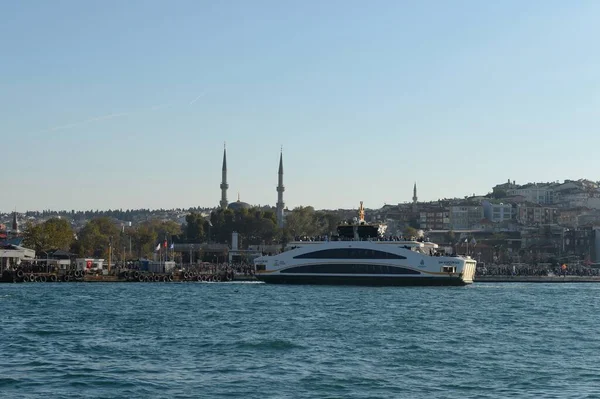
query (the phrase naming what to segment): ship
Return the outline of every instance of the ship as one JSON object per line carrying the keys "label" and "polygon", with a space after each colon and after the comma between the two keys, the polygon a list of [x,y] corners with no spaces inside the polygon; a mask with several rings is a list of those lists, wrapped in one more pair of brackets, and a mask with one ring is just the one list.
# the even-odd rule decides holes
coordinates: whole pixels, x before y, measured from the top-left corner
{"label": "ship", "polygon": [[321,240],[295,240],[287,244],[283,252],[276,255],[259,257],[254,260],[257,279],[266,283],[283,284],[310,284],[388,286],[463,286],[473,282],[477,262],[470,257],[453,254],[448,255],[435,244],[424,238],[411,237],[407,238],[384,236],[385,228],[381,223],[366,223],[364,207],[361,201],[358,213],[358,218],[337,227],[337,235]]}

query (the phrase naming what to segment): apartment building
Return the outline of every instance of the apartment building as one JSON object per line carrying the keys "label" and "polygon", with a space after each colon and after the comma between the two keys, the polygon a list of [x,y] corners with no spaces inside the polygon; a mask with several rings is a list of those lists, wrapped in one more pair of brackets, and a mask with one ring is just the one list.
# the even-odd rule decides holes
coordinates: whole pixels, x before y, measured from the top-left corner
{"label": "apartment building", "polygon": [[478,224],[484,217],[483,208],[480,204],[466,203],[450,206],[449,210],[450,228],[457,230],[464,230],[469,229]]}
{"label": "apartment building", "polygon": [[552,224],[557,223],[559,214],[558,209],[556,208],[544,206],[532,203],[526,203],[517,205],[516,217],[517,221],[522,224],[527,225]]}
{"label": "apartment building", "polygon": [[486,200],[482,202],[484,217],[488,220],[494,223],[500,223],[506,221],[512,220],[512,209],[513,209],[511,204],[498,203],[494,203],[490,201]]}
{"label": "apartment building", "polygon": [[437,207],[433,206],[431,207],[424,207],[420,210],[419,215],[419,225],[421,229],[441,230],[450,229],[450,216],[449,209],[445,207]]}

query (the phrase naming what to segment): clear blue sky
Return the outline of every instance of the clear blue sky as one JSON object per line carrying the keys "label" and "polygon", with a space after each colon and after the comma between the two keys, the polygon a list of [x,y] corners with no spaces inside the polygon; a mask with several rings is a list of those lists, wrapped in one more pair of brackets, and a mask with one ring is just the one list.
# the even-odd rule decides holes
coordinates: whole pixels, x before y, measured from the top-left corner
{"label": "clear blue sky", "polygon": [[2,160],[0,210],[144,208],[206,206],[218,205],[223,140],[228,143],[229,197],[256,204],[275,204],[279,150],[283,144],[287,206],[312,205],[318,208],[356,207],[361,199],[369,208],[411,200],[413,181],[417,181],[421,201],[488,192],[493,185],[513,178],[519,183],[586,177],[598,181],[600,138],[600,1],[375,1],[87,1],[5,1],[0,1],[0,132]]}

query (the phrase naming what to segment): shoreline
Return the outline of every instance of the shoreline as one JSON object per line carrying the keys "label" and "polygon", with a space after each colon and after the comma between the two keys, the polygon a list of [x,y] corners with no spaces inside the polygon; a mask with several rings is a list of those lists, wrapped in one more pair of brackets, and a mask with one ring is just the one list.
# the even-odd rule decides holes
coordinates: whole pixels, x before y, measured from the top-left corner
{"label": "shoreline", "polygon": [[[511,276],[496,275],[494,276],[476,276],[473,280],[473,284],[482,283],[600,283],[600,276]],[[87,283],[138,283],[138,282],[120,278],[116,276],[85,276],[82,280],[72,282]],[[231,282],[260,282],[255,276],[245,276],[235,276]],[[176,277],[172,282],[196,282],[194,281],[187,281]],[[8,283],[8,281],[0,281],[1,282]]]}
{"label": "shoreline", "polygon": [[[122,282],[131,283],[148,283],[144,282],[133,281],[125,279],[119,278],[116,276],[86,276],[82,282],[86,283],[103,282],[111,282],[124,283]],[[259,281],[253,276],[235,276],[230,282]],[[185,280],[180,278],[175,278],[172,282],[199,282],[194,280],[190,281]],[[227,281],[221,281],[218,283],[225,282]]]}
{"label": "shoreline", "polygon": [[494,283],[593,283],[600,283],[600,276],[526,276],[503,276],[500,275],[496,276],[476,276],[474,279],[474,283],[483,283],[487,282]]}
{"label": "shoreline", "polygon": [[[75,283],[137,283],[141,284],[145,283],[162,282],[165,281],[140,281],[127,279],[112,275],[87,275],[79,279],[74,279],[68,282]],[[256,282],[260,281],[253,276],[238,275],[229,281],[214,281],[215,283],[230,282]],[[42,283],[42,282],[14,281],[13,278],[5,279],[0,278],[0,283],[37,284]],[[177,275],[171,282],[179,283],[190,282],[206,282],[204,281],[199,281],[195,279],[189,280],[184,279]],[[59,279],[52,283],[67,283]],[[40,273],[39,275],[48,277],[51,274]],[[43,283],[53,282],[44,280]]]}
{"label": "shoreline", "polygon": [[[479,276],[473,279],[473,283],[600,283],[600,276],[515,276],[504,276],[499,275],[495,276]],[[103,276],[93,277],[89,276],[82,282],[128,282],[127,280],[123,280],[112,276]],[[234,282],[239,281],[261,281],[253,276],[236,276],[232,281]],[[173,282],[185,282],[185,281],[177,279]]]}

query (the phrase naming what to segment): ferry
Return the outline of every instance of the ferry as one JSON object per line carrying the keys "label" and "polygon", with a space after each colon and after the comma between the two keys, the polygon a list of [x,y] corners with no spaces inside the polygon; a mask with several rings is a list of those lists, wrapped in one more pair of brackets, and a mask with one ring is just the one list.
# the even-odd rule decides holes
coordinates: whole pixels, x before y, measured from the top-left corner
{"label": "ferry", "polygon": [[288,244],[282,253],[272,256],[261,256],[254,260],[257,279],[266,283],[295,284],[367,285],[388,286],[411,285],[425,286],[434,285],[465,285],[473,282],[477,262],[469,256],[447,255],[439,250],[438,245],[422,239],[398,240],[387,238],[382,235],[385,230],[381,224],[366,223],[364,219],[364,209],[361,201],[358,217],[351,223],[338,226],[338,235],[329,240],[317,241],[295,241]]}

